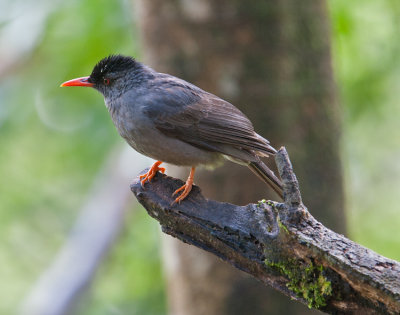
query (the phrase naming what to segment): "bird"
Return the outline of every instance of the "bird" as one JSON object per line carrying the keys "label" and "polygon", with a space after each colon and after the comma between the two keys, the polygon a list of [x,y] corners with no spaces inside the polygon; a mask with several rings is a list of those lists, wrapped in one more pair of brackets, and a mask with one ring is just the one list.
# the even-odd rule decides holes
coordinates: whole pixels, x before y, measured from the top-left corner
{"label": "bird", "polygon": [[154,177],[158,171],[165,173],[165,168],[160,166],[163,162],[191,168],[188,178],[183,186],[176,190],[172,196],[178,195],[173,203],[179,203],[188,196],[192,188],[196,168],[200,166],[216,166],[227,160],[247,166],[283,199],[282,183],[260,158],[276,154],[276,150],[271,146],[269,141],[256,133],[250,120],[236,107],[227,101],[184,80],[168,74],[158,72],[132,57],[116,54],[101,59],[94,67],[90,75],[63,82],[60,87],[77,86],[94,88],[103,95],[106,107],[118,132],[132,148],[142,154],[157,160],[144,175],[139,176],[142,187]]}

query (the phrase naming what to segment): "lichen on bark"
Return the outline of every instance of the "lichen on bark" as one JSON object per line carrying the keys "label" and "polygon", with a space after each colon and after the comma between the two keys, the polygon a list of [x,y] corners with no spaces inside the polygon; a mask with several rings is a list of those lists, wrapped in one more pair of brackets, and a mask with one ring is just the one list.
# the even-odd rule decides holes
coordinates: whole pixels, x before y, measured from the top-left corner
{"label": "lichen on bark", "polygon": [[266,259],[264,264],[268,267],[286,277],[288,281],[286,285],[288,289],[295,293],[298,297],[303,298],[308,302],[308,307],[318,309],[323,306],[326,306],[326,301],[332,294],[332,288],[331,283],[324,274],[324,269],[322,265],[315,264],[311,262],[307,263],[292,259],[289,259],[285,261],[273,261]]}

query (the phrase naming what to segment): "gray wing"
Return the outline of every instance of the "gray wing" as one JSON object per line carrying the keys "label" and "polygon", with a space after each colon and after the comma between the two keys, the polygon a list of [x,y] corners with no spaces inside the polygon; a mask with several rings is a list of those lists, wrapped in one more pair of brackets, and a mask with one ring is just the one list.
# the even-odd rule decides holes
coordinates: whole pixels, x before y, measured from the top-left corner
{"label": "gray wing", "polygon": [[249,120],[243,113],[230,103],[223,100],[192,85],[180,84],[178,80],[171,88],[162,90],[148,98],[152,100],[148,105],[146,113],[152,120],[156,128],[167,136],[179,139],[202,149],[219,152],[235,159],[248,162],[257,160],[256,155],[266,156],[270,154],[274,154],[276,150],[270,146],[267,140],[255,133],[252,123]]}

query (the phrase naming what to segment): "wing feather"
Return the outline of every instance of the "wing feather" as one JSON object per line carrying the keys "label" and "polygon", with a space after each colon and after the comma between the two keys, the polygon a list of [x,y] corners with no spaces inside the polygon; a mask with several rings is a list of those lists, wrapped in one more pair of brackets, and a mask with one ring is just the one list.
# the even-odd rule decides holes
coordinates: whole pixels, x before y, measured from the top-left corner
{"label": "wing feather", "polygon": [[[254,161],[255,153],[261,155],[275,154],[275,149],[270,146],[268,141],[256,133],[250,120],[238,109],[231,104],[184,81],[172,77],[165,79],[162,84],[164,88],[153,91],[148,100],[145,112],[152,119],[156,128],[167,136],[174,137],[198,147],[208,150],[216,151],[226,155],[246,161]],[[170,83],[170,88],[166,87]]]}

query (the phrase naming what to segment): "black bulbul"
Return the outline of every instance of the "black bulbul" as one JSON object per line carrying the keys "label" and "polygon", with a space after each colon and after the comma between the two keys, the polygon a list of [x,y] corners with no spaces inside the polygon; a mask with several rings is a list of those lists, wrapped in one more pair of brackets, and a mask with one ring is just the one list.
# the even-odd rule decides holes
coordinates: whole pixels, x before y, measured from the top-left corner
{"label": "black bulbul", "polygon": [[148,172],[140,177],[142,185],[153,178],[157,171],[166,171],[159,165],[163,162],[192,167],[187,182],[172,195],[182,192],[174,201],[180,203],[191,191],[196,166],[204,165],[216,165],[225,159],[247,166],[264,181],[282,198],[282,184],[270,169],[259,158],[274,155],[276,151],[267,140],[256,133],[250,120],[238,109],[230,103],[187,82],[174,76],[158,72],[130,57],[119,55],[110,55],[96,64],[90,76],[79,78],[65,82],[60,86],[81,86],[92,87],[103,94],[106,106],[119,133],[133,149],[156,160]]}

